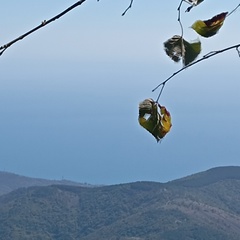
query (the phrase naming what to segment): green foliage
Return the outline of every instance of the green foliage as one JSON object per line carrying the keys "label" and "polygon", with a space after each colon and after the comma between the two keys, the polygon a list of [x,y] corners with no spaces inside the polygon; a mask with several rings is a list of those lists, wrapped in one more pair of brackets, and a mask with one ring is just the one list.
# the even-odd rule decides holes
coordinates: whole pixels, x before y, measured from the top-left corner
{"label": "green foliage", "polygon": [[34,187],[16,190],[0,197],[0,239],[9,240],[47,239],[56,240],[62,239],[101,240],[109,239],[136,240],[176,240],[193,240],[238,240],[240,233],[240,195],[239,191],[240,177],[240,167],[223,168],[211,170],[182,179],[163,184],[151,182],[140,182],[110,186],[90,188],[58,185],[43,187]]}

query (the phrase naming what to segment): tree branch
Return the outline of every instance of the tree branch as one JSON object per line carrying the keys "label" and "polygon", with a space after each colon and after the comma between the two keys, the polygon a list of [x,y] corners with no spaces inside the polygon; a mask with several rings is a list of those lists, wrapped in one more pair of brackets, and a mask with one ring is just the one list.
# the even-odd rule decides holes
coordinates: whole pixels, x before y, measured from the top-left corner
{"label": "tree branch", "polygon": [[80,0],[62,12],[52,18],[51,19],[42,21],[42,23],[36,27],[22,35],[8,43],[0,47],[0,57],[10,46],[26,37],[39,29],[44,27],[48,24],[58,19],[70,11],[79,6],[84,2],[87,0]]}
{"label": "tree branch", "polygon": [[130,4],[129,5],[126,10],[122,13],[122,16],[124,16],[128,10],[132,7],[133,1],[134,0],[131,0]]}
{"label": "tree branch", "polygon": [[179,22],[181,30],[181,37],[183,37],[183,28],[181,20],[181,7],[184,0],[181,0],[181,1],[177,9],[178,13],[178,17],[177,21]]}
{"label": "tree branch", "polygon": [[165,80],[155,87],[152,91],[153,92],[159,88],[160,86],[164,86],[162,87],[157,99],[159,100],[160,96],[162,92],[162,90],[166,83],[173,78],[173,77],[181,72],[186,69],[202,61],[212,57],[216,55],[232,49],[236,49],[238,53],[238,54],[240,58],[240,50],[239,52],[240,43],[220,50],[210,52],[202,57],[202,58],[191,63],[183,67],[177,71],[175,72]]}
{"label": "tree branch", "polygon": [[240,4],[238,4],[231,12],[226,15],[229,16],[237,10],[240,6]]}

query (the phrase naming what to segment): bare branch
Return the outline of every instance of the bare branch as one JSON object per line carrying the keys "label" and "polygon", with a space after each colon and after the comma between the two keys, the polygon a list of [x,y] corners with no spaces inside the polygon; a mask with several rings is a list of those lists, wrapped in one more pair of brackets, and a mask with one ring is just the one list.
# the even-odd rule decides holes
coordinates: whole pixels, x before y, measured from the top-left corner
{"label": "bare branch", "polygon": [[240,51],[239,47],[240,46],[236,47],[236,51],[237,51],[239,58],[240,56]]}
{"label": "bare branch", "polygon": [[[183,67],[177,71],[175,72],[165,80],[155,87],[152,91],[153,92],[159,88],[161,86],[163,86],[164,87],[166,83],[176,75],[183,71],[184,70],[202,61],[212,57],[216,55],[232,49],[236,49],[240,57],[240,50],[239,52],[240,43],[220,50],[210,52],[202,57],[202,58],[191,63]],[[157,99],[159,99],[160,95],[161,95],[162,91],[163,88],[161,88],[160,92]]]}
{"label": "bare branch", "polygon": [[0,47],[0,57],[10,46],[26,37],[36,31],[43,27],[44,27],[48,24],[58,19],[70,11],[79,6],[84,2],[87,0],[80,0],[62,12],[52,18],[51,19],[42,21],[42,23],[36,27],[22,35],[8,43]]}
{"label": "bare branch", "polygon": [[181,0],[181,1],[177,9],[178,13],[178,21],[180,25],[181,31],[181,37],[183,37],[183,28],[181,20],[181,8],[183,1],[184,0]]}
{"label": "bare branch", "polygon": [[[167,82],[173,78],[173,77],[189,67],[190,67],[204,60],[214,56],[218,54],[235,48],[240,58],[240,52],[239,47],[240,49],[240,44],[238,44],[227,48],[216,51],[209,52],[209,53],[205,55],[200,59],[193,62],[183,67],[177,71],[175,72],[165,80],[155,87],[152,91],[153,92],[159,88],[161,86],[162,86],[158,95],[156,102],[158,102],[160,97]],[[178,13],[178,19],[177,19],[180,25],[181,31],[183,37],[183,27],[181,21],[181,7],[183,3],[184,2],[188,3],[192,6],[187,9],[188,12],[194,5],[195,4],[192,4],[188,1],[184,0],[180,0],[180,3],[177,9]],[[240,4],[239,4],[226,16],[228,16],[235,12],[240,6]]]}
{"label": "bare branch", "polygon": [[156,100],[157,104],[159,100],[165,86],[166,82],[162,84],[162,87]]}
{"label": "bare branch", "polygon": [[238,4],[230,13],[229,12],[227,16],[229,16],[237,10],[240,6],[240,4]]}
{"label": "bare branch", "polygon": [[122,14],[122,16],[124,16],[128,10],[132,7],[133,1],[134,0],[131,0],[130,4],[127,8]]}

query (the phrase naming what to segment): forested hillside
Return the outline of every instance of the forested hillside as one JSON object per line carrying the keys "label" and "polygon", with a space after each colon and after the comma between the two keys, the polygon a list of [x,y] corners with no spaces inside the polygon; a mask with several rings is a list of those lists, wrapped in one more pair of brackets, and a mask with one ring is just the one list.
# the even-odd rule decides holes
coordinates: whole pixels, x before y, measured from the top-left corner
{"label": "forested hillside", "polygon": [[50,186],[22,188],[0,197],[0,238],[5,240],[20,239],[59,239],[104,240],[108,239],[115,240],[144,240],[177,240],[239,240],[240,232],[240,167],[223,167],[213,169],[181,179],[167,183],[139,182],[93,188],[88,188],[73,186],[54,185]]}

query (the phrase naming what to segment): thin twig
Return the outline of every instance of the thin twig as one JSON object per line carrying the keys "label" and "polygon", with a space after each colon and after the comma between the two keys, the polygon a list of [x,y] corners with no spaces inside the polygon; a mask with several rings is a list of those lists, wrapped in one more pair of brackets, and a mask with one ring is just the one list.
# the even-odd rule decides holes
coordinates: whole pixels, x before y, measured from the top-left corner
{"label": "thin twig", "polygon": [[[184,70],[200,62],[216,55],[232,49],[236,49],[239,54],[239,51],[240,43],[220,50],[210,52],[202,57],[202,58],[191,63],[183,67],[177,71],[175,72],[165,80],[156,86],[152,91],[153,92],[159,88],[160,86],[164,85],[171,79],[176,75],[183,71]],[[162,91],[162,89],[161,88],[160,95]]]}
{"label": "thin twig", "polygon": [[157,104],[159,100],[164,88],[166,83],[164,83],[163,82],[162,87],[157,98],[156,102]]}
{"label": "thin twig", "polygon": [[130,4],[129,5],[126,10],[122,13],[122,16],[124,16],[128,10],[132,7],[133,1],[134,0],[131,0]]}
{"label": "thin twig", "polygon": [[238,46],[236,49],[236,50],[238,54],[239,58],[240,56],[240,51]]}
{"label": "thin twig", "polygon": [[182,0],[182,3],[184,1],[185,2],[191,5],[191,6],[186,9],[185,12],[190,12],[190,11],[194,6],[194,4],[189,2],[185,0]]}
{"label": "thin twig", "polygon": [[237,10],[240,6],[240,4],[238,4],[231,12],[226,15],[229,16]]}
{"label": "thin twig", "polygon": [[180,25],[181,31],[181,37],[183,37],[183,27],[181,21],[181,6],[184,0],[181,0],[181,1],[177,9],[178,13],[178,19],[177,19]]}
{"label": "thin twig", "polygon": [[36,31],[43,27],[44,27],[48,24],[58,19],[64,15],[78,6],[79,6],[84,2],[87,0],[80,0],[62,12],[52,18],[51,19],[42,21],[42,23],[36,27],[22,35],[8,43],[0,47],[0,57],[10,46],[26,37]]}

